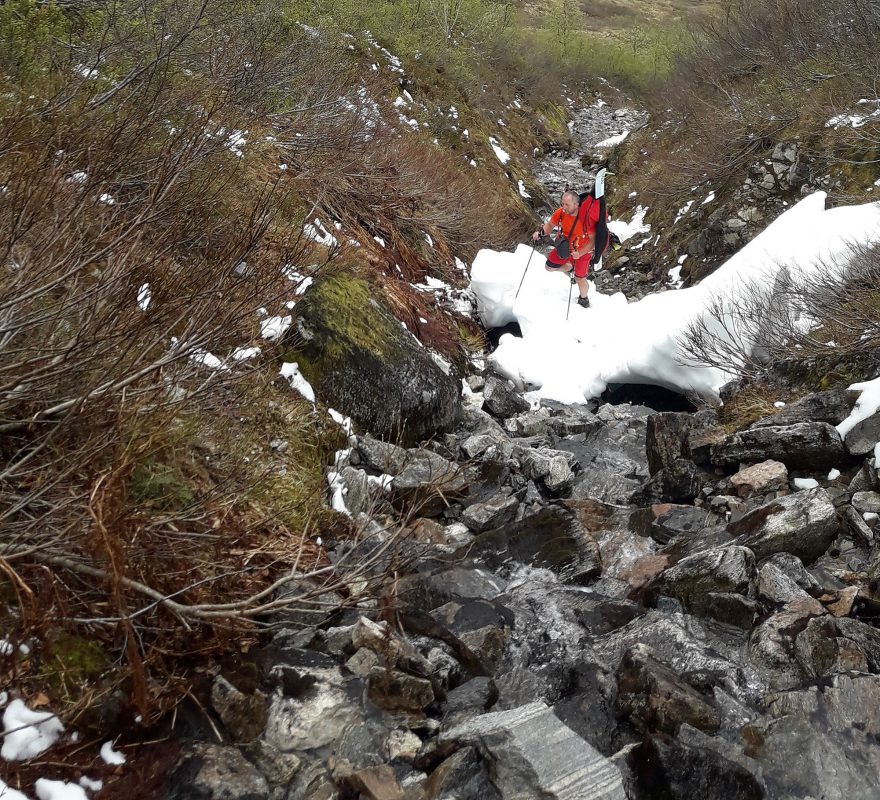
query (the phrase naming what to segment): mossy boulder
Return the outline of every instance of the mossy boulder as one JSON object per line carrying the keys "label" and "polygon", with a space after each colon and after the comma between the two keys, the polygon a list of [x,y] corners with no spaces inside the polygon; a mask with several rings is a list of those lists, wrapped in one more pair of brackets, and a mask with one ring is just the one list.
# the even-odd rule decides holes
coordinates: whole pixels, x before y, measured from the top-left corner
{"label": "mossy boulder", "polygon": [[296,306],[296,321],[286,340],[289,350],[286,357],[295,361],[322,401],[349,416],[363,429],[381,438],[396,440],[407,446],[415,444],[455,425],[461,413],[461,392],[459,375],[446,373],[434,362],[429,353],[373,295],[366,281],[344,273],[337,273],[314,283]]}

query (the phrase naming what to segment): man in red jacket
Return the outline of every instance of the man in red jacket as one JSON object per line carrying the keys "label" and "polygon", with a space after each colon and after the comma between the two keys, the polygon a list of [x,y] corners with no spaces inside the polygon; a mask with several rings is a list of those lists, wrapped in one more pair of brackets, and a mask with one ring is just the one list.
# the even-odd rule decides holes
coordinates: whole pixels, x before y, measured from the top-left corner
{"label": "man in red jacket", "polygon": [[595,247],[596,226],[600,215],[600,204],[588,197],[581,205],[578,193],[573,191],[565,191],[562,196],[562,205],[553,213],[548,221],[534,233],[532,238],[536,241],[543,235],[549,234],[555,227],[559,227],[560,233],[546,262],[546,270],[553,272],[561,271],[569,275],[573,274],[579,290],[578,304],[585,309],[589,307],[587,275]]}

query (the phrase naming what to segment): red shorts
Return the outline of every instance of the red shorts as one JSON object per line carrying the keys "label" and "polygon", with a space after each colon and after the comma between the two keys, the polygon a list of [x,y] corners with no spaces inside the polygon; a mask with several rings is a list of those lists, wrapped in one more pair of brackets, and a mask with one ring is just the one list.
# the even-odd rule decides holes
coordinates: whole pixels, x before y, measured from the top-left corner
{"label": "red shorts", "polygon": [[[592,255],[588,253],[575,260],[570,257],[564,260],[559,257],[555,248],[547,256],[546,265],[548,269],[561,269],[573,264],[575,276],[579,278],[586,278],[588,273]],[[568,268],[563,271],[570,271]]]}

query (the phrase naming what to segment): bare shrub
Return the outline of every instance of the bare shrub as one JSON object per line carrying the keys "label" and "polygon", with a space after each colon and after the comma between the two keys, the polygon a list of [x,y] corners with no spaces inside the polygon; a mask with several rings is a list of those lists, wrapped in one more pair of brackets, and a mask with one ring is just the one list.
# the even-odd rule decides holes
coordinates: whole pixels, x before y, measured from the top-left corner
{"label": "bare shrub", "polygon": [[816,277],[807,279],[782,267],[772,287],[763,288],[753,284],[735,297],[716,297],[705,315],[689,327],[680,343],[687,361],[753,377],[764,375],[775,365],[796,363],[839,367],[870,370],[876,367],[880,333],[877,316],[880,305],[880,245],[851,245],[845,258],[836,263],[822,263]]}

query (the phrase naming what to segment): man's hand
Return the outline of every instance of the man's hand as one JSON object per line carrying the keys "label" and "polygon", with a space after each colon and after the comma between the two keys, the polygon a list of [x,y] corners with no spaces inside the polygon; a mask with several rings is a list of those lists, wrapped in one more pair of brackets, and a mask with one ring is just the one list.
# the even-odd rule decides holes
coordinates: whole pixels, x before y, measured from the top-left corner
{"label": "man's hand", "polygon": [[543,230],[544,229],[540,228],[533,233],[532,237],[533,241],[537,241],[544,236],[543,231]]}

